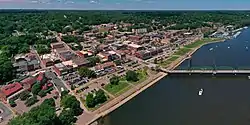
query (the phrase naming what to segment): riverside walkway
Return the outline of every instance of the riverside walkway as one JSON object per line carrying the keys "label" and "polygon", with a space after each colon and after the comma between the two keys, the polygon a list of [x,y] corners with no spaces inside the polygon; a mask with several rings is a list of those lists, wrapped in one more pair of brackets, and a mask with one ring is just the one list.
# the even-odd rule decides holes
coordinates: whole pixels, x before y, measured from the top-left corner
{"label": "riverside walkway", "polygon": [[250,74],[250,70],[165,70],[163,69],[164,72],[172,74],[184,74],[186,73],[191,74],[189,73],[194,74]]}

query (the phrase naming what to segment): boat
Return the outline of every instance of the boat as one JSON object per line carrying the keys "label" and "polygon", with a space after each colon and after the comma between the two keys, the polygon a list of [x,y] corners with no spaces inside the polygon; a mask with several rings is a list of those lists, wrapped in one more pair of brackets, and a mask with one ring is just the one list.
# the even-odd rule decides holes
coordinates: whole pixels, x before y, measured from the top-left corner
{"label": "boat", "polygon": [[201,88],[198,94],[199,96],[203,94],[203,89]]}
{"label": "boat", "polygon": [[245,26],[244,29],[247,29],[249,27]]}
{"label": "boat", "polygon": [[240,30],[239,32],[238,32],[234,35],[232,36],[235,38],[242,33],[241,32]]}
{"label": "boat", "polygon": [[248,76],[248,79],[250,79],[250,76]]}
{"label": "boat", "polygon": [[248,49],[248,47],[245,48]]}
{"label": "boat", "polygon": [[231,46],[228,46],[228,50],[230,47]]}
{"label": "boat", "polygon": [[211,51],[214,49],[212,48],[208,49]]}

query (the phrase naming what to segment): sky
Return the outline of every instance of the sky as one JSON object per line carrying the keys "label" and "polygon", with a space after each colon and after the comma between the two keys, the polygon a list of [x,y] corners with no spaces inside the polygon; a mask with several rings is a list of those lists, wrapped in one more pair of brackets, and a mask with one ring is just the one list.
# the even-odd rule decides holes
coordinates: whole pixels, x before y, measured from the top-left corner
{"label": "sky", "polygon": [[88,10],[250,10],[250,0],[0,0],[0,9],[67,9]]}

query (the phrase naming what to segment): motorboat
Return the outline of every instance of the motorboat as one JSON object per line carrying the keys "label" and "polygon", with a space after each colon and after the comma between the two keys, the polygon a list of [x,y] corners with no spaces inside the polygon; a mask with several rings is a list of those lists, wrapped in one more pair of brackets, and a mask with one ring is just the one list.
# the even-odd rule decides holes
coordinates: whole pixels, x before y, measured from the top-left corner
{"label": "motorboat", "polygon": [[203,89],[201,88],[198,94],[199,96],[203,94]]}
{"label": "motorboat", "polygon": [[248,47],[245,48],[248,49]]}
{"label": "motorboat", "polygon": [[212,48],[208,49],[211,51],[214,49]]}
{"label": "motorboat", "polygon": [[228,49],[230,49],[230,46],[228,46]]}

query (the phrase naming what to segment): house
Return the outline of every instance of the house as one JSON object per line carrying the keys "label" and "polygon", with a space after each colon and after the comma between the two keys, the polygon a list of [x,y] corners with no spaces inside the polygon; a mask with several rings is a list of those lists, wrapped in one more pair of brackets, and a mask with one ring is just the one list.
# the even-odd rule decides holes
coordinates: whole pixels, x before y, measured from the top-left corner
{"label": "house", "polygon": [[71,60],[74,55],[71,51],[64,51],[59,53],[60,57],[62,60],[62,61],[66,61]]}
{"label": "house", "polygon": [[53,52],[50,54],[45,54],[41,56],[42,62],[46,67],[51,66],[55,65],[53,64],[56,63],[60,62],[60,58],[56,55],[57,54]]}
{"label": "house", "polygon": [[13,66],[16,70],[18,72],[32,71],[40,68],[40,61],[39,61],[34,53],[29,53],[25,55],[21,54],[14,57],[15,61],[14,60]]}
{"label": "house", "polygon": [[123,49],[127,47],[125,44],[112,44],[112,48],[115,50],[118,50]]}
{"label": "house", "polygon": [[86,57],[85,58],[93,55],[93,52],[89,51],[78,51],[84,56],[82,57]]}
{"label": "house", "polygon": [[115,51],[117,56],[118,56],[118,58],[123,60],[126,59],[126,50],[117,50]]}
{"label": "house", "polygon": [[128,44],[128,48],[132,53],[133,54],[138,51],[143,50],[145,49],[141,46],[136,44],[131,43],[133,44]]}
{"label": "house", "polygon": [[54,65],[54,61],[51,59],[43,59],[42,61],[43,65],[47,66],[45,67],[53,66]]}
{"label": "house", "polygon": [[148,59],[152,57],[151,52],[147,50],[142,50],[137,52],[136,51],[135,56],[144,60]]}
{"label": "house", "polygon": [[31,90],[32,86],[34,85],[32,84],[35,84],[37,80],[36,79],[35,77],[29,77],[25,79],[20,82],[25,89]]}
{"label": "house", "polygon": [[65,45],[61,42],[55,42],[57,43],[52,43],[50,44],[52,49],[54,49],[63,48],[64,46]]}
{"label": "house", "polygon": [[147,33],[147,28],[141,28],[139,29],[132,29],[132,32],[137,34],[146,33]]}
{"label": "house", "polygon": [[128,40],[133,42],[137,42],[136,43],[140,41],[142,37],[137,35],[130,35],[129,37],[128,35]]}
{"label": "house", "polygon": [[96,55],[100,58],[101,62],[102,62],[112,61],[118,58],[118,56],[117,56],[115,51],[110,51],[106,52],[101,52]]}
{"label": "house", "polygon": [[16,83],[9,84],[7,85],[2,87],[0,91],[0,98],[5,101],[7,100],[7,98],[11,96],[12,95],[13,95],[23,89],[22,85],[18,82],[14,82]]}
{"label": "house", "polygon": [[48,80],[47,79],[44,72],[40,72],[36,80],[40,83],[44,83]]}
{"label": "house", "polygon": [[72,59],[72,61],[77,67],[88,66],[90,65],[90,63],[86,58],[82,57],[76,57]]}
{"label": "house", "polygon": [[56,74],[59,76],[67,74],[69,72],[69,68],[63,64],[61,63],[57,63],[59,64],[55,64],[53,68]]}
{"label": "house", "polygon": [[94,67],[94,68],[96,71],[100,71],[105,70],[111,68],[115,68],[116,64],[115,66],[115,63],[111,62],[105,62],[107,63],[100,64]]}

